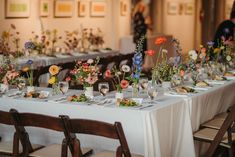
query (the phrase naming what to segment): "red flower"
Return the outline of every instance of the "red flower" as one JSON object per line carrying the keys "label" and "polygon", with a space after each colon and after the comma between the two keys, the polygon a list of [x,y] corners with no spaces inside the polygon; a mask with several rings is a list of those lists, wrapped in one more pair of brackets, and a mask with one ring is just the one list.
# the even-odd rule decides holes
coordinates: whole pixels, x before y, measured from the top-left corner
{"label": "red flower", "polygon": [[180,70],[180,76],[183,77],[185,73],[185,71],[184,70]]}
{"label": "red flower", "polygon": [[75,75],[77,73],[76,69],[74,69],[70,71],[70,74]]}
{"label": "red flower", "polygon": [[105,72],[105,76],[106,78],[110,78],[112,75],[110,70],[106,70]]}
{"label": "red flower", "polygon": [[65,81],[67,82],[71,81],[71,77],[66,77]]}
{"label": "red flower", "polygon": [[129,83],[127,80],[122,80],[120,84],[120,85],[122,89],[126,89],[128,87]]}
{"label": "red flower", "polygon": [[155,42],[156,45],[160,45],[166,42],[168,40],[164,37],[160,37],[156,39]]}
{"label": "red flower", "polygon": [[152,56],[156,53],[155,52],[154,50],[148,50],[147,53],[147,55]]}

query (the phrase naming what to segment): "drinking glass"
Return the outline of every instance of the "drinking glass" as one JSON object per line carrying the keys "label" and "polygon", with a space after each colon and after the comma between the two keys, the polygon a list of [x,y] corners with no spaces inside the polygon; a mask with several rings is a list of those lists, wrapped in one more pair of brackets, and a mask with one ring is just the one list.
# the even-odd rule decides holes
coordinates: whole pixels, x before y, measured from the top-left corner
{"label": "drinking glass", "polygon": [[148,95],[151,100],[154,100],[155,96],[156,98],[158,94],[157,87],[158,86],[152,84],[148,86],[148,92],[147,90]]}
{"label": "drinking glass", "polygon": [[68,82],[62,81],[63,82],[59,82],[59,88],[62,93],[63,94],[67,93],[69,88],[69,86]]}
{"label": "drinking glass", "polygon": [[103,82],[98,84],[98,89],[102,96],[106,96],[106,95],[109,91],[109,86],[108,82]]}
{"label": "drinking glass", "polygon": [[148,78],[140,78],[139,83],[142,90],[143,88],[143,91],[146,91],[148,87]]}
{"label": "drinking glass", "polygon": [[25,78],[19,78],[17,84],[17,88],[20,90],[18,91],[22,91],[25,87],[26,85],[26,81]]}

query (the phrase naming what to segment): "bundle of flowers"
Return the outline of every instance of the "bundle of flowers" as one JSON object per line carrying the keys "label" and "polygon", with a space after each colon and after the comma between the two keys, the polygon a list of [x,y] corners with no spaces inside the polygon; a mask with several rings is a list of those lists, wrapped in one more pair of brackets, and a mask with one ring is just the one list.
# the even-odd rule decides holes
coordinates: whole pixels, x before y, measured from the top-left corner
{"label": "bundle of flowers", "polygon": [[58,79],[57,75],[59,74],[60,69],[61,68],[56,65],[51,65],[53,66],[50,66],[49,70],[50,76],[50,80],[49,78],[48,83],[52,85],[58,83]]}
{"label": "bundle of flowers", "polygon": [[125,75],[129,74],[130,70],[131,70],[129,66],[128,65],[124,65],[120,68],[122,69],[117,69],[115,65],[111,70],[106,70],[105,74],[104,72],[104,77],[107,78],[112,78],[112,80],[113,80],[116,87],[117,91],[121,93],[123,89],[124,89],[128,88],[129,84],[129,82],[126,77],[128,77]]}
{"label": "bundle of flowers", "polygon": [[99,58],[95,59],[97,60],[90,59],[86,60],[88,61],[86,62],[77,61],[77,63],[74,69],[70,71],[70,76],[65,79],[68,81],[72,81],[78,84],[83,85],[83,87],[92,87],[98,79],[99,69],[98,65],[99,61]]}
{"label": "bundle of flowers", "polygon": [[33,70],[31,66],[33,63],[33,61],[32,60],[28,60],[25,67],[21,70],[26,73],[26,75],[29,86],[33,86]]}

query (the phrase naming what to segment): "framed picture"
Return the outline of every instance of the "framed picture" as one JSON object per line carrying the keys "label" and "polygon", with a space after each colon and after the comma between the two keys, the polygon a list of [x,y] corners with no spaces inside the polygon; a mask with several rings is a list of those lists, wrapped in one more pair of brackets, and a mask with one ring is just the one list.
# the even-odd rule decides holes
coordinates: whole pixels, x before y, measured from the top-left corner
{"label": "framed picture", "polygon": [[188,15],[192,15],[194,12],[194,4],[192,3],[185,3],[185,14]]}
{"label": "framed picture", "polygon": [[24,17],[22,18],[29,17],[30,15],[30,0],[5,0],[6,8],[5,6],[6,10],[5,9],[6,13],[6,18],[15,18],[13,17],[19,18]]}
{"label": "framed picture", "polygon": [[49,16],[49,2],[51,1],[47,0],[40,0],[40,16],[45,17]]}
{"label": "framed picture", "polygon": [[55,3],[55,8],[54,13],[55,11],[55,17],[72,17],[73,13],[74,5],[74,1],[72,0],[65,0],[67,1],[61,0],[56,0]]}
{"label": "framed picture", "polygon": [[128,9],[127,5],[127,1],[123,0],[120,2],[120,12],[122,16],[128,15],[127,14]]}
{"label": "framed picture", "polygon": [[167,13],[171,15],[175,15],[178,14],[179,10],[179,4],[176,2],[168,2],[167,5]]}
{"label": "framed picture", "polygon": [[88,13],[88,5],[89,3],[85,0],[81,0],[79,1],[78,2],[78,16],[83,17],[85,17]]}
{"label": "framed picture", "polygon": [[95,1],[91,2],[91,4],[90,13],[92,17],[104,17],[106,15],[106,11],[107,7],[106,5],[107,5],[105,1]]}

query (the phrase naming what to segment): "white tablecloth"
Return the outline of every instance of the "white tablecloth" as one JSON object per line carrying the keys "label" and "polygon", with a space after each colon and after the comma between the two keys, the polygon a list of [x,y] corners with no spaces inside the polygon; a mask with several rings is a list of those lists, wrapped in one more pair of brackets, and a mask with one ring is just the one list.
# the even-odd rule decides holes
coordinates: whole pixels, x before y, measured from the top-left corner
{"label": "white tablecloth", "polygon": [[[0,98],[0,109],[7,111],[11,108],[15,108],[21,112],[31,112],[57,116],[63,114],[69,115],[72,118],[85,118],[105,121],[112,123],[119,120],[122,123],[124,130],[131,152],[145,155],[145,157],[192,157],[196,156],[192,132],[198,129],[198,126],[204,121],[209,119],[218,113],[226,110],[231,105],[235,103],[234,93],[232,92],[235,88],[235,81],[231,81],[223,85],[217,86],[207,91],[201,92],[187,98],[183,98],[171,96],[161,96],[155,105],[142,110],[131,108],[119,108],[112,105],[106,107],[102,106],[63,102],[61,103],[50,102],[20,99],[4,98]],[[53,142],[60,143],[62,140],[63,134],[51,131],[35,128],[29,130],[30,137],[33,142],[44,144],[55,143]],[[79,135],[79,138],[84,146],[90,146],[97,149],[106,149],[115,150],[117,143],[107,139],[95,137]],[[0,125],[0,135],[5,141],[13,134],[14,129],[4,125]]]}

